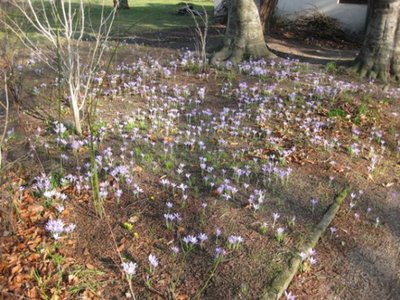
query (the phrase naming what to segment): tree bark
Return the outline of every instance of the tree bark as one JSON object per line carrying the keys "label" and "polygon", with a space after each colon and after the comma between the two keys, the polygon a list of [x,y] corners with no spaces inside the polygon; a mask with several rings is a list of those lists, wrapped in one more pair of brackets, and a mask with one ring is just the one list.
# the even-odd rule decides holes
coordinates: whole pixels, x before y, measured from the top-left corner
{"label": "tree bark", "polygon": [[115,7],[116,5],[118,9],[129,9],[128,0],[113,0],[114,6]]}
{"label": "tree bark", "polygon": [[355,67],[357,72],[363,77],[367,77],[371,79],[378,79],[386,81],[391,77],[398,81],[400,80],[400,0],[373,0],[370,7],[371,11],[366,33],[363,45],[359,54],[355,61]]}
{"label": "tree bark", "polygon": [[255,58],[268,57],[274,56],[267,48],[264,38],[257,6],[256,5],[253,0],[231,0],[228,4],[228,21],[223,42],[223,47],[219,52],[215,53],[211,61],[212,64],[220,64],[228,61],[235,65],[239,63],[243,58],[244,54]]}
{"label": "tree bark", "polygon": [[269,25],[270,27],[271,18],[274,12],[278,2],[278,0],[261,0],[260,3],[260,13],[259,11],[262,28],[264,32],[269,32]]}

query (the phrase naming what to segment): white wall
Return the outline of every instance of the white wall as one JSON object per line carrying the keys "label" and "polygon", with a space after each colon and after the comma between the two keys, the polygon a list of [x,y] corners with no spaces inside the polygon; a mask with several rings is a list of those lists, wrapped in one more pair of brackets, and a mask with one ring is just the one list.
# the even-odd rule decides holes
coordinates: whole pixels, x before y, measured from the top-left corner
{"label": "white wall", "polygon": [[278,0],[277,14],[286,17],[296,17],[296,15],[311,13],[317,11],[324,13],[327,15],[336,19],[347,29],[354,32],[360,32],[364,30],[366,19],[367,9],[367,5],[353,4],[339,4],[339,0]]}

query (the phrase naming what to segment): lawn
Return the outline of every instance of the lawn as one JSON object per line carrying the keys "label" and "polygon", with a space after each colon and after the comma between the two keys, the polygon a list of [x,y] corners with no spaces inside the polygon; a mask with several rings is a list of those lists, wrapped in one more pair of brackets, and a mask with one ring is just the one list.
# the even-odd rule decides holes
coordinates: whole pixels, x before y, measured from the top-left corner
{"label": "lawn", "polygon": [[[98,113],[91,132],[85,130],[82,136],[77,136],[69,123],[70,115],[66,93],[58,112],[54,104],[57,93],[55,77],[35,56],[19,57],[11,87],[21,89],[15,100],[4,146],[5,160],[1,173],[0,279],[1,295],[4,299],[26,298],[35,299],[260,299],[293,258],[302,258],[298,272],[285,294],[288,300],[293,294],[299,299],[391,299],[400,292],[396,279],[400,264],[398,255],[400,230],[399,226],[400,90],[397,86],[359,80],[351,72],[332,63],[325,66],[281,58],[243,62],[237,68],[209,66],[202,72],[195,51],[157,48],[121,42],[113,59],[107,60],[116,50],[111,46],[104,57],[111,65],[97,71],[92,92],[98,104]],[[173,16],[175,5],[172,1],[161,5],[149,1],[130,4],[132,8],[118,13],[115,32],[146,30],[181,30],[192,23],[190,17]],[[338,194],[347,188],[350,192],[315,248],[302,252],[304,245]],[[93,203],[94,190],[92,180],[95,171],[101,181],[98,190],[105,217],[100,218]],[[94,169],[90,155],[93,143],[95,151]],[[133,26],[142,17],[139,27]]]}
{"label": "lawn", "polygon": [[[182,7],[182,1],[173,1],[169,0],[165,1],[160,1],[152,0],[150,1],[142,0],[130,2],[131,9],[127,10],[119,10],[114,27],[117,33],[125,34],[125,32],[134,33],[145,31],[156,31],[169,30],[180,27],[190,27],[194,26],[194,22],[191,16],[182,16],[177,14],[178,9]],[[213,2],[209,1],[191,1],[199,11],[203,11],[203,7],[211,17],[213,13]],[[96,6],[94,5],[94,10],[96,10]]]}
{"label": "lawn", "polygon": [[[193,27],[195,24],[191,15],[178,15],[178,9],[184,5],[182,1],[164,0],[165,1],[149,0],[137,0],[129,1],[130,9],[118,11],[113,27],[112,33],[114,37],[123,37],[146,31],[158,31],[169,30],[180,27]],[[86,23],[88,26],[88,34],[91,27],[95,29],[98,27],[102,12],[105,15],[109,14],[113,7],[112,1],[104,1],[84,1],[86,8]],[[197,10],[202,11],[204,9],[211,18],[213,11],[213,2],[199,0],[191,2]],[[18,18],[22,21],[20,14],[12,10],[10,6],[7,6],[5,14],[14,18]],[[72,9],[78,8],[78,1],[72,1]],[[39,7],[41,2],[35,1]],[[46,8],[46,0],[44,4]]]}

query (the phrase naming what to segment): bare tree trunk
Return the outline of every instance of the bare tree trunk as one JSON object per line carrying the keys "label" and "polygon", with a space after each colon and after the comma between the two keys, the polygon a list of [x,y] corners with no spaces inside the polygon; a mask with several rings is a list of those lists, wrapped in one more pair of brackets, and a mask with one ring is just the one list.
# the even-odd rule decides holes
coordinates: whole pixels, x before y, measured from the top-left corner
{"label": "bare tree trunk", "polygon": [[372,79],[380,79],[386,82],[390,76],[396,80],[400,80],[400,0],[373,0],[370,8],[371,12],[365,37],[363,46],[358,56],[355,61],[355,67],[361,76],[365,76]]}
{"label": "bare tree trunk", "polygon": [[260,5],[260,17],[262,28],[264,32],[268,32],[269,31],[269,27],[271,20],[271,18],[274,12],[278,2],[278,0],[261,0]]}
{"label": "bare tree trunk", "polygon": [[257,58],[274,56],[268,49],[265,42],[262,29],[259,15],[257,7],[253,0],[231,0],[228,4],[228,21],[223,42],[223,48],[212,57],[211,64],[220,64],[228,61],[234,64],[238,64],[242,60],[244,55],[248,55]]}
{"label": "bare tree trunk", "polygon": [[113,0],[114,6],[115,7],[116,5],[118,9],[129,9],[128,0]]}

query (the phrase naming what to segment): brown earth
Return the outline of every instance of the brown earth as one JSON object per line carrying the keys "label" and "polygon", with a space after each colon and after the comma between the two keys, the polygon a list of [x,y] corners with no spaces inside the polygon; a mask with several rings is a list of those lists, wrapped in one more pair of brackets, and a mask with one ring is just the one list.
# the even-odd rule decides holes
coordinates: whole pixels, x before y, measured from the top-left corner
{"label": "brown earth", "polygon": [[[216,273],[209,286],[201,299],[257,299],[259,293],[271,280],[276,273],[267,273],[262,265],[274,260],[276,268],[285,264],[300,235],[306,236],[307,227],[296,229],[283,245],[273,243],[258,233],[259,219],[250,214],[241,203],[229,206],[219,203],[214,206],[212,211],[202,216],[201,201],[189,206],[185,212],[188,217],[178,232],[169,232],[164,229],[160,208],[171,195],[161,190],[156,176],[150,172],[138,172],[136,179],[145,191],[143,198],[132,201],[130,197],[123,197],[120,202],[110,201],[106,203],[107,222],[98,219],[95,215],[88,196],[82,196],[66,206],[65,218],[79,224],[79,230],[71,243],[61,252],[71,259],[71,264],[106,270],[107,274],[97,277],[103,283],[101,299],[124,299],[127,291],[118,267],[120,263],[113,239],[108,238],[113,231],[118,251],[127,255],[134,255],[140,265],[145,265],[148,254],[156,250],[163,264],[153,280],[157,283],[150,288],[145,286],[145,273],[134,284],[135,290],[146,299],[170,299],[168,290],[177,293],[176,299],[186,299],[201,287],[211,267],[204,259],[214,256],[210,248],[198,249],[189,254],[191,262],[189,269],[182,271],[183,262],[165,254],[168,242],[193,231],[203,230],[211,237],[215,227],[229,228],[251,242],[247,245],[242,253],[235,253]],[[350,184],[353,191],[363,190],[363,195],[357,203],[357,210],[350,208],[348,201],[340,210],[332,225],[339,230],[334,234],[326,233],[316,247],[318,263],[310,272],[299,273],[288,288],[300,299],[398,299],[400,292],[400,158],[392,156],[383,162],[379,173],[372,178],[365,175],[366,159],[362,157],[355,160],[349,158],[345,150],[327,154],[308,148],[306,158],[291,162],[295,178],[283,192],[271,191],[271,206],[286,215],[296,214],[300,220],[308,220],[312,225],[317,223],[339,188]],[[42,211],[40,200],[23,193],[16,203],[23,215],[15,215],[8,205],[12,197],[19,194],[16,185],[22,182],[29,183],[34,173],[42,167],[47,170],[53,166],[45,153],[32,153],[32,157],[41,157],[38,161],[24,157],[31,147],[26,138],[34,133],[37,126],[44,124],[21,113],[13,120],[20,138],[8,152],[8,162],[16,162],[3,176],[1,223],[1,253],[20,253],[32,255],[31,251],[23,244],[42,236],[45,242],[49,239],[41,229],[33,234],[31,228],[41,228],[52,213],[45,213],[36,218],[36,210]],[[324,67],[315,63],[344,60],[349,61],[356,55],[357,47],[338,51],[331,48],[298,44],[298,40],[282,39],[274,35],[268,45],[281,56],[291,56],[313,63],[312,70],[320,70]],[[177,47],[192,47],[193,43],[186,40],[190,31],[174,31],[174,32],[146,35],[128,41],[145,45],[136,47],[135,56],[150,54],[157,58],[167,58],[175,53]],[[203,108],[211,108],[216,111],[222,107],[236,105],[217,96],[222,83],[201,78],[194,74],[182,72],[173,80],[180,84],[207,85],[212,96],[203,104]],[[136,108],[144,104],[138,99],[131,99],[128,104],[125,97],[117,97],[102,103],[105,118],[111,121],[118,112]],[[392,113],[400,113],[399,98],[388,104],[375,104],[381,115],[380,124],[384,127],[390,124],[395,131],[400,132],[399,118]],[[4,289],[21,281],[28,280],[31,270],[20,271],[25,277],[17,277],[18,269],[14,269],[13,277],[4,276],[8,266],[1,263],[0,287]],[[25,287],[31,294],[20,290],[20,294],[4,293],[3,299],[20,299],[24,293],[31,299],[40,299],[40,293],[34,290],[35,283],[32,279]],[[39,257],[30,257],[44,275],[51,267],[47,257],[42,251]],[[132,217],[136,218],[135,230],[141,235],[136,239],[120,225]],[[311,213],[307,207],[309,199],[317,194],[323,203],[316,213]],[[127,62],[133,60],[132,49],[122,51],[118,59]],[[211,33],[212,45],[220,38],[222,28],[214,28]],[[335,176],[336,189],[327,188],[331,176]],[[241,75],[233,79],[236,83],[242,80],[257,81]],[[326,160],[335,160],[339,165],[329,167]],[[19,264],[13,265],[25,268],[23,258],[18,257]],[[381,221],[381,226],[374,226],[377,215]],[[179,287],[176,291],[171,285],[171,281]],[[349,123],[343,122],[344,127],[351,127]],[[74,195],[74,190],[68,190],[69,195]],[[380,98],[378,85],[376,99]],[[88,292],[87,299],[95,296]]]}

